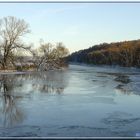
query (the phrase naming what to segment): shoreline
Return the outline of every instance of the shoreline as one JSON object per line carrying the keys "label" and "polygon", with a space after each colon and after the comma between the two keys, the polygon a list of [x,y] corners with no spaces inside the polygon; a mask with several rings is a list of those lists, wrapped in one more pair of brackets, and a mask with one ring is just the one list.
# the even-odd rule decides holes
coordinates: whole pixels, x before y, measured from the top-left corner
{"label": "shoreline", "polygon": [[[38,71],[35,69],[31,69],[27,70],[20,71],[16,70],[0,70],[0,75],[7,74],[23,74],[33,72],[48,72],[46,71]],[[65,70],[65,68],[60,68],[62,69],[56,69],[48,70],[48,71],[61,70]]]}
{"label": "shoreline", "polygon": [[112,65],[98,64],[92,64],[88,63],[90,64],[86,63],[74,62],[69,62],[69,65],[81,65],[82,66],[95,67],[93,66],[98,67],[103,67],[114,68],[118,68],[131,69],[136,69],[140,70],[140,67],[135,67],[131,66],[133,67],[128,67],[117,65]]}
{"label": "shoreline", "polygon": [[[120,68],[134,70],[140,70],[140,68],[134,67],[124,67],[117,65],[96,65],[92,64],[80,63],[69,63],[69,65],[86,66],[84,67],[98,67],[102,68],[100,67],[105,68],[116,68],[114,69]],[[12,69],[14,70],[0,70],[0,75],[7,74],[23,74],[33,72],[44,72],[42,71],[38,71],[34,69],[25,70],[21,71],[16,70]],[[63,70],[66,68],[60,68],[62,69],[58,69],[48,70],[49,71],[59,70]],[[48,71],[43,71],[46,72]]]}
{"label": "shoreline", "polygon": [[0,75],[5,74],[22,74],[30,72],[35,72],[35,70],[27,70],[23,71],[13,70],[0,70]]}

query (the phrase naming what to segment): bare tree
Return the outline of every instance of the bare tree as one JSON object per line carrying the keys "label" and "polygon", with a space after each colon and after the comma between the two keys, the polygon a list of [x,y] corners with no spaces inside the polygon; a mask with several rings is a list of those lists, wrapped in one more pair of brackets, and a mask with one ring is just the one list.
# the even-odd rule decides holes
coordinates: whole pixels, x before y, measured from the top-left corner
{"label": "bare tree", "polygon": [[68,55],[69,52],[67,48],[61,43],[57,43],[56,47],[50,43],[41,43],[39,49],[34,51],[33,55],[35,60],[34,61],[35,64],[38,70],[48,70],[62,67],[62,62],[65,61],[61,59]]}
{"label": "bare tree", "polygon": [[58,58],[62,58],[67,56],[69,54],[69,50],[66,48],[62,42],[58,42],[56,46],[56,53],[58,54],[56,54]]}
{"label": "bare tree", "polygon": [[22,19],[18,19],[15,17],[7,16],[9,17],[5,17],[1,19],[0,20],[0,63],[2,68],[5,69],[9,66],[7,65],[15,65],[14,62],[14,53],[19,50],[21,49],[25,50],[29,50],[31,48],[26,46],[21,42],[21,38],[26,34],[30,32],[28,24]]}

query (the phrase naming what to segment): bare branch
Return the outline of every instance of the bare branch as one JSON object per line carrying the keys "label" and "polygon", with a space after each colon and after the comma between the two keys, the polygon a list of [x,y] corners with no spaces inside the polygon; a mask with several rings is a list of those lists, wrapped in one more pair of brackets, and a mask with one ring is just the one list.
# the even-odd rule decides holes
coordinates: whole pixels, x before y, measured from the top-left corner
{"label": "bare branch", "polygon": [[1,54],[2,58],[1,61],[3,65],[4,70],[5,68],[8,64],[8,61],[12,60],[10,58],[10,54],[14,52],[14,50],[19,49],[30,50],[30,48],[25,46],[21,41],[20,42],[21,37],[30,32],[29,27],[29,25],[22,19],[17,19],[16,17],[8,16],[10,17],[5,17],[2,19],[0,19],[0,44],[1,42],[0,46]]}

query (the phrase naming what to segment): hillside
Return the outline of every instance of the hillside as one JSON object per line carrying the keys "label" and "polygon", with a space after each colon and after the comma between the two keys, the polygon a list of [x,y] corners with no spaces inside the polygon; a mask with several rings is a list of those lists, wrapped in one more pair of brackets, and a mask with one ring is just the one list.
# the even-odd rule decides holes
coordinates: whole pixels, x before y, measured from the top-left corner
{"label": "hillside", "polygon": [[92,64],[114,65],[118,65],[128,67],[132,67],[130,66],[136,67],[140,67],[140,40],[134,40],[130,41],[117,42],[109,43],[104,43],[97,45],[95,45],[87,49],[82,50],[75,52],[70,55],[69,54],[68,61],[71,62],[85,63]]}

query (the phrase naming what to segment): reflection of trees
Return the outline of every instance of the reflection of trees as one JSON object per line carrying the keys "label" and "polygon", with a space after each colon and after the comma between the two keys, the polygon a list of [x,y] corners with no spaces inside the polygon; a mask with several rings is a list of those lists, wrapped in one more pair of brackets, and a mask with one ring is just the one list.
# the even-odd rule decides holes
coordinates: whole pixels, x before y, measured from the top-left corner
{"label": "reflection of trees", "polygon": [[137,94],[137,92],[135,92],[135,89],[133,89],[132,85],[128,84],[130,85],[125,85],[127,84],[124,85],[120,84],[116,86],[115,89],[116,92],[121,94],[128,95],[135,95],[133,94],[138,95],[140,94]]}
{"label": "reflection of trees", "polygon": [[13,95],[12,91],[13,91],[16,80],[14,76],[12,76],[2,75],[0,78],[0,86],[1,98],[2,102],[1,107],[2,120],[4,124],[4,126],[8,127],[11,126],[12,126],[17,123],[22,121],[24,118],[24,117],[23,113],[19,107],[18,108],[17,102],[21,97],[22,96],[17,96]]}
{"label": "reflection of trees", "polygon": [[65,87],[67,86],[68,82],[68,78],[66,72],[62,71],[48,71],[50,72],[39,73],[34,75],[35,77],[34,76],[34,81],[32,85],[32,86],[34,90],[38,90],[43,93],[55,93],[59,94],[63,93]]}
{"label": "reflection of trees", "polygon": [[[3,123],[7,127],[15,125],[23,121],[25,116],[23,112],[23,109],[19,107],[21,100],[26,99],[24,98],[29,98],[33,95],[37,96],[36,95],[36,93],[48,93],[52,94],[52,93],[56,94],[60,94],[63,93],[64,90],[68,83],[68,76],[65,71],[51,71],[49,72],[39,73],[37,72],[25,74],[20,74],[14,75],[10,74],[6,75],[0,75],[0,116],[0,124]],[[30,100],[25,100],[28,101]],[[28,89],[27,87],[28,85]]]}
{"label": "reflection of trees", "polygon": [[63,93],[64,89],[63,87],[54,87],[50,85],[45,84],[41,85],[37,84],[34,84],[32,85],[35,90],[38,90],[43,93],[56,93],[60,94]]}

